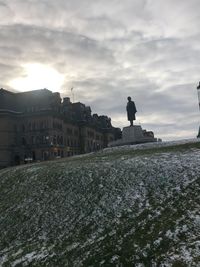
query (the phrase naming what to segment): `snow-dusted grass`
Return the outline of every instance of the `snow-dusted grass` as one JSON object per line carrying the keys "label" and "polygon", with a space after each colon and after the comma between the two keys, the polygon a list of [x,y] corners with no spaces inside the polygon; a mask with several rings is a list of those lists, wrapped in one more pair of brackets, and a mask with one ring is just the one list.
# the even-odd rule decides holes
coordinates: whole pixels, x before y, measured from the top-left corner
{"label": "snow-dusted grass", "polygon": [[110,149],[94,154],[38,164],[7,169],[0,171],[0,266],[103,266],[196,266],[200,266],[200,147],[200,143],[195,140],[176,143],[156,144],[150,144]]}

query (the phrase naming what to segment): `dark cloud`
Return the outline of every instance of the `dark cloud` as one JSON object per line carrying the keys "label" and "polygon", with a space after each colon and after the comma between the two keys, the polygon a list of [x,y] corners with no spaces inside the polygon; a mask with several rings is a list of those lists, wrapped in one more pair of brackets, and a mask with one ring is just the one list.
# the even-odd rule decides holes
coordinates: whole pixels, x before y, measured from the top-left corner
{"label": "dark cloud", "polygon": [[70,93],[70,88],[74,86],[75,99],[90,105],[94,113],[108,114],[113,120],[115,126],[123,126],[127,125],[125,108],[127,95],[131,95],[135,101],[138,109],[137,117],[139,122],[149,130],[154,130],[157,135],[165,139],[184,138],[195,136],[199,124],[196,86],[199,79],[200,67],[200,28],[199,15],[200,9],[198,0],[183,1],[175,0],[162,1],[158,0],[126,0],[122,1],[116,0],[103,0],[99,1],[87,0],[82,1],[78,0],[56,0],[18,0],[8,1],[0,1],[0,13],[1,17],[0,26],[0,70],[1,86],[13,90],[9,85],[13,79],[25,77],[24,64],[39,63],[53,67],[64,76],[64,82],[61,88],[57,88],[63,96]]}

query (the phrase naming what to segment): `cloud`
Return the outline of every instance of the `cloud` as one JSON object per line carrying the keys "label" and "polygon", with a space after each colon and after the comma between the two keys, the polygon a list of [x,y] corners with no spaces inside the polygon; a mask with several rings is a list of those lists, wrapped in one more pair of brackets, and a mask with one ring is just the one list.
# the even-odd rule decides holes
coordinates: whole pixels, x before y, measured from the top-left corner
{"label": "cloud", "polygon": [[74,86],[75,99],[91,106],[94,113],[107,114],[112,118],[115,126],[123,126],[127,125],[125,108],[127,96],[132,96],[136,103],[138,109],[137,118],[148,130],[152,130],[164,139],[185,138],[195,136],[199,124],[196,86],[199,79],[200,67],[200,27],[199,16],[200,8],[197,0],[167,0],[126,0],[122,1],[114,0],[107,1],[79,0],[54,0],[18,0],[8,1],[0,1],[0,13],[1,17],[0,26],[0,69],[1,87],[12,89],[8,85],[10,81],[17,78],[24,77],[25,73],[23,64],[39,63],[53,67],[64,76],[64,82],[61,88],[58,88],[62,95],[70,94],[70,88]]}

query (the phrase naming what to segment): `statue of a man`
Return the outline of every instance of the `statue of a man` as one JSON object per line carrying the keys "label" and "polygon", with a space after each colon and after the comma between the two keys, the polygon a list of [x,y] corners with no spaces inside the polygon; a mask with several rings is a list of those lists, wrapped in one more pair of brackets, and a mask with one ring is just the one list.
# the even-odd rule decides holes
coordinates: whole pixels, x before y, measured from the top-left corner
{"label": "statue of a man", "polygon": [[126,107],[127,113],[128,121],[130,121],[130,126],[133,126],[133,120],[137,119],[135,117],[136,111],[137,113],[136,107],[134,101],[132,101],[130,96],[126,99],[128,99],[128,102]]}

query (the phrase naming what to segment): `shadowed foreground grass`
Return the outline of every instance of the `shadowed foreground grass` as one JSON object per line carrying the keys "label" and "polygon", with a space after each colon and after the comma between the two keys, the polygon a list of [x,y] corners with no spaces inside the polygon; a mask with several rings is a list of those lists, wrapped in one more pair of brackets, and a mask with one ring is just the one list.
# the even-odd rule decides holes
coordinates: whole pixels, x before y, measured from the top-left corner
{"label": "shadowed foreground grass", "polygon": [[132,148],[111,150],[79,157],[7,169],[0,171],[0,266],[125,266],[200,266],[200,217],[199,213],[200,207],[200,143],[188,143],[190,144],[173,145],[169,147],[149,148],[141,150],[133,150]]}

